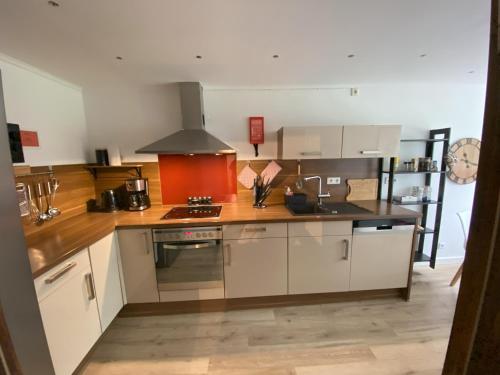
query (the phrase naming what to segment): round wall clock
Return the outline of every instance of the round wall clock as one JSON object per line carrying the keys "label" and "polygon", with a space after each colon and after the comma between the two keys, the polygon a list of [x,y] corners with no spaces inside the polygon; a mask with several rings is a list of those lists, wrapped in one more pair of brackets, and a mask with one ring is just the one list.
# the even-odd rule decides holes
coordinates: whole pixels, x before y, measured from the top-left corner
{"label": "round wall clock", "polygon": [[477,173],[480,149],[480,140],[473,138],[463,138],[452,144],[449,149],[447,157],[447,164],[449,168],[447,175],[451,180],[458,184],[468,184],[475,181],[477,177]]}

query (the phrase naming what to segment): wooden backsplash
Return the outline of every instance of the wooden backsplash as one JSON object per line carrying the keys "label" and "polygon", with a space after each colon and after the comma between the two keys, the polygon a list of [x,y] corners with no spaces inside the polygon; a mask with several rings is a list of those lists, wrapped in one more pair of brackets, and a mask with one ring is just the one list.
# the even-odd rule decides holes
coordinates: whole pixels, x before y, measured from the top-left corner
{"label": "wooden backsplash", "polygon": [[[85,169],[85,165],[61,165],[52,167],[54,175],[60,182],[60,186],[56,194],[55,206],[61,210],[61,215],[47,222],[40,226],[36,226],[26,218],[23,219],[25,232],[28,235],[49,227],[61,221],[77,215],[86,212],[86,202],[90,199],[95,198],[95,193],[94,180],[91,174]],[[16,177],[16,182],[21,182],[33,185],[39,182],[47,181],[47,176],[31,176],[27,177]],[[30,172],[34,173],[47,171],[48,167],[32,167]],[[15,171],[16,175],[27,172],[24,169],[15,167]]]}
{"label": "wooden backsplash", "polygon": [[[60,181],[60,188],[56,194],[55,206],[61,209],[62,215],[40,226],[25,221],[25,234],[31,234],[55,224],[62,220],[86,212],[87,200],[99,198],[104,190],[118,188],[124,184],[124,180],[135,176],[134,171],[99,171],[98,178],[94,179],[91,173],[86,169],[86,165],[62,165],[53,167],[54,174]],[[346,178],[377,178],[378,159],[329,159],[327,160],[301,160],[302,177],[318,175],[322,177],[323,183],[322,190],[331,192],[333,201],[344,201],[347,193]],[[277,163],[283,168],[272,183],[273,191],[265,203],[283,203],[285,186],[289,186],[296,192],[295,184],[297,177],[297,160],[281,160]],[[157,162],[142,163],[142,176],[149,179],[151,203],[155,205],[160,205],[162,201],[160,181],[159,166]],[[250,161],[240,160],[237,163],[237,174],[249,163],[252,169],[260,174],[270,160],[254,160]],[[252,203],[252,190],[244,187],[238,182],[237,197],[237,203]],[[318,190],[317,181],[303,182],[303,191],[313,200]],[[38,177],[17,177],[16,182],[35,183],[44,179]],[[341,185],[326,185],[326,177],[341,177]],[[31,172],[37,172],[46,171],[48,167],[32,167]]]}
{"label": "wooden backsplash", "polygon": [[[301,160],[301,176],[304,177],[319,175],[322,179],[322,191],[331,193],[333,201],[344,201],[347,194],[346,178],[378,178],[378,159],[319,159],[317,160]],[[285,187],[289,186],[293,191],[305,193],[312,199],[317,196],[318,188],[318,181],[303,182],[303,188],[300,192],[296,188],[298,165],[297,160],[280,160],[276,162],[283,168],[275,178],[272,183],[273,191],[265,203],[284,203],[284,195]],[[239,160],[237,166],[238,173],[248,164],[259,175],[271,160],[257,160],[249,161]],[[246,188],[238,183],[238,202],[252,202],[252,190]],[[326,185],[327,177],[341,177],[341,183],[338,185]]]}

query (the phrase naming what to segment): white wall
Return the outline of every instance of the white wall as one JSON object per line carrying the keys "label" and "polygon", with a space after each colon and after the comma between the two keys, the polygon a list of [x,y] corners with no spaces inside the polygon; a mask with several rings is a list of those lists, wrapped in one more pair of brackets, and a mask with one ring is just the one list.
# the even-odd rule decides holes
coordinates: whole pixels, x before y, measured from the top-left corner
{"label": "white wall", "polygon": [[[452,141],[465,137],[473,137],[480,138],[482,127],[485,93],[485,85],[391,84],[372,86],[359,86],[359,96],[351,97],[349,88],[295,89],[215,89],[205,88],[205,107],[207,122],[207,130],[224,140],[237,149],[239,159],[253,158],[253,148],[248,142],[248,116],[261,115],[265,117],[266,143],[259,147],[261,159],[276,158],[276,130],[283,126],[316,125],[393,124],[403,124],[403,138],[426,137],[429,129],[448,127],[452,128]],[[440,240],[444,246],[438,253],[440,257],[463,256],[461,230],[455,212],[472,207],[475,184],[465,185],[457,185],[447,179]],[[415,145],[402,150],[402,157],[422,156],[424,152],[424,145]],[[396,184],[396,192],[412,185],[423,185],[423,179],[403,181],[400,176]]]}
{"label": "white wall", "polygon": [[7,122],[20,124],[21,130],[37,131],[40,147],[24,147],[25,163],[33,166],[42,165],[82,163],[86,162],[86,153],[88,146],[87,133],[81,89],[4,55],[0,55],[0,68],[2,75]]}
{"label": "white wall", "polygon": [[116,145],[119,147],[124,162],[144,161],[157,161],[157,155],[135,155],[135,150],[147,145],[181,128],[181,122],[180,103],[178,85],[174,84],[143,86],[108,83],[100,86],[90,87],[85,87],[83,91],[91,150],[89,156],[91,161],[95,159],[95,149]]}

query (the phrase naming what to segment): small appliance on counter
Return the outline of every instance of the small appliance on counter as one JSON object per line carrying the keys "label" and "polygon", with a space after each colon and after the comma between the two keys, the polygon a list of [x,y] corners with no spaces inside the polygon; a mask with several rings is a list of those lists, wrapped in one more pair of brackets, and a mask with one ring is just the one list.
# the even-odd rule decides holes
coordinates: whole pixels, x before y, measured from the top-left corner
{"label": "small appliance on counter", "polygon": [[105,190],[101,195],[101,207],[103,211],[110,212],[118,211],[120,209],[118,201],[117,195],[114,190],[110,189],[109,190]]}
{"label": "small appliance on counter", "polygon": [[105,149],[97,149],[95,150],[96,158],[96,164],[103,166],[109,166],[109,160],[108,151]]}
{"label": "small appliance on counter", "polygon": [[108,189],[101,193],[101,198],[99,203],[94,199],[87,201],[87,208],[89,212],[115,212],[121,209],[120,207],[118,195],[116,191],[112,189]]}
{"label": "small appliance on counter", "polygon": [[131,211],[141,211],[146,209],[151,206],[149,195],[149,188],[148,179],[144,178],[135,178],[133,179],[128,179],[125,181],[126,199],[126,208]]}

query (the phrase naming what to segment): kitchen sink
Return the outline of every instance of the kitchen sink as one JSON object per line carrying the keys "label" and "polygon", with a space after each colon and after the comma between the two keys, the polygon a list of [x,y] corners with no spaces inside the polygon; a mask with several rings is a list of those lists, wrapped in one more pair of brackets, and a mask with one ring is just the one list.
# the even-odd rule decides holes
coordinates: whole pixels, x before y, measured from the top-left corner
{"label": "kitchen sink", "polygon": [[303,204],[293,204],[287,205],[288,210],[294,215],[323,215],[356,214],[365,214],[372,212],[368,210],[347,202],[341,202],[323,203],[321,206],[314,202],[307,202]]}

